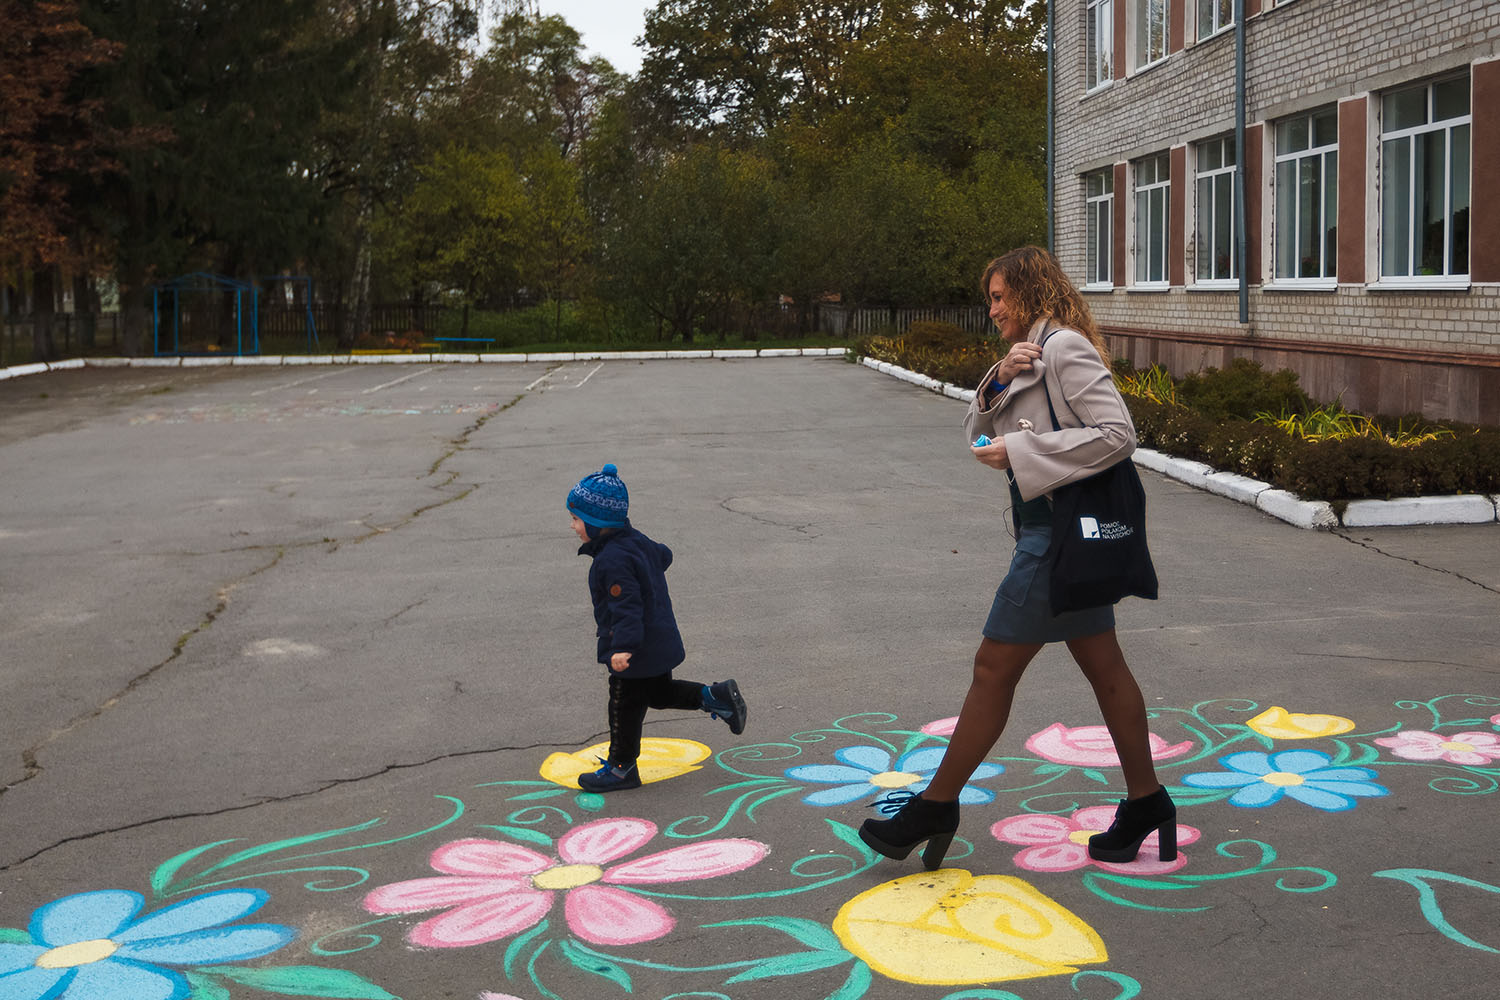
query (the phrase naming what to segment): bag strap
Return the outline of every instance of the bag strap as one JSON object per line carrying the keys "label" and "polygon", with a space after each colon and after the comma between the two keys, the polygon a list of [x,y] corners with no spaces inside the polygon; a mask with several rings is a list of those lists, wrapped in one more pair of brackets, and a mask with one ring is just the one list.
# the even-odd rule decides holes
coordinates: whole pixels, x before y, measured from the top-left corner
{"label": "bag strap", "polygon": [[[1053,430],[1058,431],[1062,430],[1056,415],[1047,385],[1047,379],[1045,371],[1042,380]],[[1046,341],[1053,333],[1051,326],[1051,319],[1049,318],[1043,330],[1043,334],[1038,346],[1043,348]]]}

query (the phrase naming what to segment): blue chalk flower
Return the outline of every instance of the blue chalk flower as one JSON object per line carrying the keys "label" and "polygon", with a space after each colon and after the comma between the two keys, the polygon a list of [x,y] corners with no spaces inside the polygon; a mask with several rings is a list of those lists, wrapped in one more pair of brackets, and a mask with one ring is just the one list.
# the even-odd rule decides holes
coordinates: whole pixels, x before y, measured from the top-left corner
{"label": "blue chalk flower", "polygon": [[1358,767],[1332,767],[1330,755],[1319,751],[1300,749],[1270,754],[1262,752],[1241,752],[1222,757],[1219,761],[1228,771],[1191,774],[1182,778],[1183,784],[1198,788],[1238,788],[1227,800],[1233,805],[1252,808],[1268,807],[1285,796],[1310,806],[1332,812],[1352,810],[1361,797],[1383,797],[1389,794],[1388,789],[1372,780],[1377,774],[1372,770]]}
{"label": "blue chalk flower", "polygon": [[62,897],[35,910],[28,926],[31,942],[0,941],[0,1000],[184,1000],[193,991],[183,974],[165,966],[199,966],[255,959],[283,947],[296,937],[294,929],[274,924],[227,925],[260,909],[270,897],[261,890],[237,889],[202,894],[137,918],[146,900],[138,893],[118,890],[93,891]]}
{"label": "blue chalk flower", "polygon": [[[847,805],[864,798],[900,789],[919,792],[929,784],[944,755],[945,747],[925,747],[902,755],[892,766],[891,753],[872,745],[842,748],[834,755],[841,765],[827,764],[804,765],[788,769],[784,774],[794,780],[835,786],[810,792],[801,799],[806,804],[821,806]],[[965,785],[958,800],[962,804],[984,804],[994,800],[994,793],[986,789]],[[970,780],[982,780],[1002,773],[1005,769],[999,764],[981,763]]]}

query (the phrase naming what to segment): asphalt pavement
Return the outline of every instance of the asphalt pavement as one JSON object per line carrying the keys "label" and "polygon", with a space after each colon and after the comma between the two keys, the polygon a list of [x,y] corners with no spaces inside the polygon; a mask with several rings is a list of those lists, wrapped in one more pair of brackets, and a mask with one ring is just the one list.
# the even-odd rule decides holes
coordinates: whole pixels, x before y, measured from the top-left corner
{"label": "asphalt pavement", "polygon": [[[1087,686],[1060,646],[1033,662],[992,765],[970,783],[959,838],[940,872],[872,856],[853,834],[878,797],[930,775],[963,697],[980,628],[1011,550],[1005,489],[964,447],[960,403],[830,357],[775,359],[73,370],[0,381],[0,1000],[219,1000],[274,996],[589,1000],[616,997],[995,1000],[1481,996],[1500,978],[1500,525],[1307,531],[1144,470],[1161,599],[1118,607],[1119,637],[1146,694],[1160,773],[1179,804],[1179,858],[1099,866],[1081,848],[1124,791]],[[742,737],[703,713],[657,712],[648,717],[643,789],[596,797],[572,785],[607,735],[605,669],[596,663],[586,572],[562,502],[570,485],[609,461],[621,470],[636,526],[675,550],[669,581],[689,656],[678,677],[738,680],[751,709]]]}

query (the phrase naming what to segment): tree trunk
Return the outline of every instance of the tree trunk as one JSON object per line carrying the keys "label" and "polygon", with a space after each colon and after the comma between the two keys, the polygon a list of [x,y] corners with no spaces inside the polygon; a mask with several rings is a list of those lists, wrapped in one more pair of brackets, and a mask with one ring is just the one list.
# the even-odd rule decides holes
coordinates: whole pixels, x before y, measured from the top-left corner
{"label": "tree trunk", "polygon": [[98,296],[91,279],[85,272],[74,276],[73,284],[74,294],[74,314],[77,327],[79,348],[83,350],[91,350],[96,346],[97,336]]}
{"label": "tree trunk", "polygon": [[44,266],[33,273],[34,301],[32,362],[44,362],[53,360],[55,351],[52,336],[52,330],[56,306],[55,300],[56,272],[52,266]]}
{"label": "tree trunk", "polygon": [[340,332],[339,347],[345,349],[352,348],[362,337],[370,332],[371,305],[370,300],[371,260],[372,251],[369,238],[370,222],[373,216],[374,196],[369,184],[362,182],[360,186],[358,215],[355,227],[355,265],[351,288],[352,307],[348,314],[348,321]]}

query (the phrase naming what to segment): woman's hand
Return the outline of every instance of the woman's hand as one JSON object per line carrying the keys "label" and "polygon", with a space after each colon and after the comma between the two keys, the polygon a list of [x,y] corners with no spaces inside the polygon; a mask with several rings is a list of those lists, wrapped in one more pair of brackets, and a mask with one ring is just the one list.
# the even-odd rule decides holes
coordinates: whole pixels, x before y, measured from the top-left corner
{"label": "woman's hand", "polygon": [[628,668],[632,654],[628,652],[616,652],[611,655],[610,669],[615,672],[622,672]]}
{"label": "woman's hand", "polygon": [[984,446],[971,447],[975,457],[979,462],[997,470],[1003,470],[1009,468],[1010,464],[1004,439],[1000,438]]}
{"label": "woman's hand", "polygon": [[1012,345],[1000,364],[997,374],[998,380],[1007,385],[1020,373],[1031,370],[1033,361],[1041,356],[1042,351],[1041,346],[1030,342],[1019,342]]}

